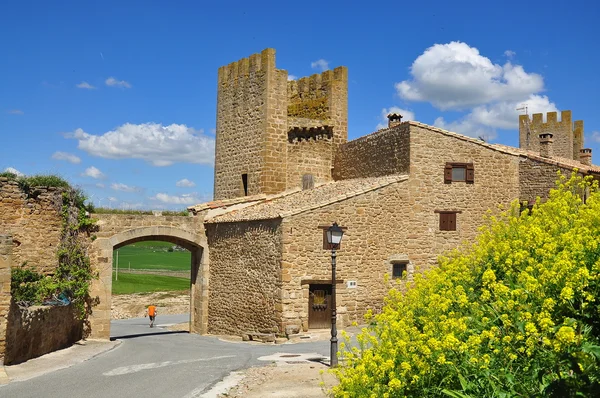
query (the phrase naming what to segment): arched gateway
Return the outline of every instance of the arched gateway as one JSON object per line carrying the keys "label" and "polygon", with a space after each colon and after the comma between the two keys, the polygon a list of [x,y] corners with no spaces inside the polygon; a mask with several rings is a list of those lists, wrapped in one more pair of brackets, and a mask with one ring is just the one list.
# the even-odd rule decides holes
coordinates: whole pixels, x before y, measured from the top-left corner
{"label": "arched gateway", "polygon": [[204,232],[204,228],[201,217],[108,214],[94,214],[99,230],[90,250],[90,260],[93,267],[99,271],[99,279],[93,281],[90,293],[91,297],[99,299],[98,305],[93,306],[90,318],[91,338],[109,339],[110,335],[112,275],[112,254],[115,249],[137,242],[151,240],[167,241],[179,245],[191,252],[191,267],[190,332],[202,334],[207,332],[208,262],[208,248]]}

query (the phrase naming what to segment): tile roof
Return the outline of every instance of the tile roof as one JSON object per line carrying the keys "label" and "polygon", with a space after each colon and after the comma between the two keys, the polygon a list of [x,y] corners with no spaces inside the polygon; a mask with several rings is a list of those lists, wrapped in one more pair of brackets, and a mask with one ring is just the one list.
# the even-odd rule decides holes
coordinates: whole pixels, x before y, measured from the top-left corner
{"label": "tile roof", "polygon": [[240,209],[236,209],[205,219],[205,223],[233,222],[268,219],[287,217],[318,208],[398,182],[409,179],[407,175],[389,175],[387,176],[343,180],[325,183],[308,190],[299,190],[289,191],[276,196],[270,197]]}
{"label": "tile roof", "polygon": [[[411,121],[406,122],[414,126],[423,128],[465,141],[471,142],[484,147],[501,152],[518,156],[523,156],[538,161],[559,166],[563,168],[572,169],[576,168],[581,171],[596,173],[600,173],[600,166],[594,165],[588,166],[576,160],[567,158],[559,157],[546,158],[541,156],[538,152],[515,147],[508,146],[500,144],[491,144],[484,141],[460,134],[452,132],[422,123]],[[380,133],[389,129],[383,129],[372,134]]]}

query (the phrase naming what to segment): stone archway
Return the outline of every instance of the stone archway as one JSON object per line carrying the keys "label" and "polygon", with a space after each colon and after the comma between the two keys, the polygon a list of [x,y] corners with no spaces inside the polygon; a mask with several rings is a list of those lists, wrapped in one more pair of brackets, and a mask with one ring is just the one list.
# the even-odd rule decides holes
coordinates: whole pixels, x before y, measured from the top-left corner
{"label": "stone archway", "polygon": [[[136,242],[148,240],[157,240],[171,242],[191,251],[190,333],[204,334],[207,332],[208,308],[208,252],[206,240],[203,234],[194,233],[180,228],[168,226],[149,226],[129,229],[109,235],[103,234],[93,242],[90,252],[91,266],[99,271],[99,279],[93,281],[90,293],[92,298],[98,298],[98,302],[92,309],[92,313],[90,317],[90,338],[110,339],[111,302],[112,288],[112,256],[113,250]],[[100,223],[100,230],[114,230],[110,225]]]}

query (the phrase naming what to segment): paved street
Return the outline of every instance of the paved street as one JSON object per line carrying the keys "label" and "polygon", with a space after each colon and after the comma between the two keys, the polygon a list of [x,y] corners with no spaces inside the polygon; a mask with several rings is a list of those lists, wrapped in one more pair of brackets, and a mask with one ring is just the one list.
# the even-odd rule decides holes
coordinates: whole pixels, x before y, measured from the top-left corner
{"label": "paved street", "polygon": [[0,397],[47,397],[51,398],[80,397],[90,398],[103,397],[176,397],[187,398],[212,396],[206,393],[213,386],[234,371],[261,364],[265,365],[270,362],[257,360],[262,356],[274,355],[278,353],[313,353],[329,356],[329,342],[325,340],[293,344],[269,345],[219,341],[219,338],[167,331],[169,325],[187,321],[187,315],[164,315],[158,317],[156,328],[149,329],[147,318],[112,321],[110,333],[122,342],[113,349],[74,366],[22,381],[15,381],[0,387]]}

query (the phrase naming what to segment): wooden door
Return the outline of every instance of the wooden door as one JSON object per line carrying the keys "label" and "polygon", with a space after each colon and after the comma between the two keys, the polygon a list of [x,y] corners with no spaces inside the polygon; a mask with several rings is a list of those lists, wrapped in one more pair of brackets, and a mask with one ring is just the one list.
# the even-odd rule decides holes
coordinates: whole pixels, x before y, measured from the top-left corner
{"label": "wooden door", "polygon": [[331,328],[331,316],[332,312],[331,303],[331,296],[332,290],[330,284],[311,284],[309,287],[309,300],[308,304],[309,324],[309,328],[317,329],[322,328]]}

